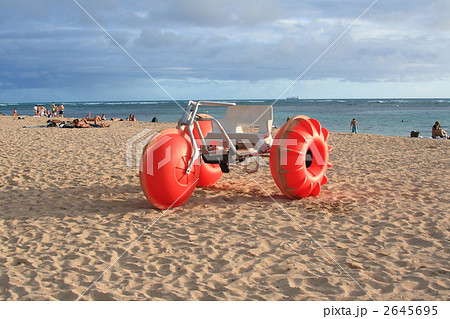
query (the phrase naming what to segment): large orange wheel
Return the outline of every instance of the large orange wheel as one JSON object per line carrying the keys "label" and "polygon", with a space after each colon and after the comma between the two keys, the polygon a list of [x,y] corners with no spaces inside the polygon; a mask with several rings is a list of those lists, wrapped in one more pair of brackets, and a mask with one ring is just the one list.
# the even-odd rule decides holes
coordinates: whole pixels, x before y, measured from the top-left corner
{"label": "large orange wheel", "polygon": [[[200,173],[199,180],[196,186],[205,187],[210,186],[214,184],[222,177],[223,173],[221,169],[219,164],[215,164],[207,163],[203,162],[200,167]],[[212,121],[199,121],[198,123],[203,136],[204,137],[210,132],[212,131]],[[194,124],[193,134],[199,148],[201,144],[200,136],[195,125]],[[204,118],[212,118],[212,116],[205,114],[197,114]],[[185,131],[187,134],[187,127]]]}
{"label": "large orange wheel", "polygon": [[193,147],[190,139],[188,135],[182,131],[173,128],[169,128],[160,132],[148,143],[144,149],[140,165],[140,180],[143,191],[148,200],[156,207],[162,209],[179,206],[185,203],[190,197],[194,190],[199,178],[199,169],[198,164],[192,166],[190,173],[186,173],[192,154]]}
{"label": "large orange wheel", "polygon": [[320,193],[321,188],[327,181],[326,172],[328,167],[332,166],[329,162],[329,153],[332,147],[327,145],[328,132],[324,127],[323,129],[318,121],[304,116],[296,116],[288,121],[278,132],[275,137],[271,148],[270,161],[271,174],[279,189],[288,197],[292,199],[307,197],[311,195],[316,196]]}

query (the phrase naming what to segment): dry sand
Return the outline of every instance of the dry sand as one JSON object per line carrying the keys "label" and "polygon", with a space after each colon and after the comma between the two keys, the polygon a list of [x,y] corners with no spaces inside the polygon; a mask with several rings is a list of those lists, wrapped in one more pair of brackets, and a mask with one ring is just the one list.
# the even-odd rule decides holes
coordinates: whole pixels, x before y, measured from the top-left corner
{"label": "dry sand", "polygon": [[[319,196],[293,201],[283,197],[272,180],[268,166],[263,166],[257,174],[247,175],[239,165],[212,187],[197,189],[186,205],[169,210],[161,217],[162,211],[153,209],[141,191],[137,169],[125,166],[126,141],[144,129],[155,131],[175,124],[114,122],[109,129],[22,128],[45,123],[43,119],[29,118],[22,120],[5,116],[0,118],[0,300],[76,300],[81,296],[80,300],[372,300],[450,300],[449,238],[450,188],[449,175],[450,141],[336,133],[330,134],[332,168],[328,172],[329,181]],[[134,246],[111,266],[135,240]],[[277,201],[267,195],[258,183]],[[105,275],[95,282],[109,268]]]}

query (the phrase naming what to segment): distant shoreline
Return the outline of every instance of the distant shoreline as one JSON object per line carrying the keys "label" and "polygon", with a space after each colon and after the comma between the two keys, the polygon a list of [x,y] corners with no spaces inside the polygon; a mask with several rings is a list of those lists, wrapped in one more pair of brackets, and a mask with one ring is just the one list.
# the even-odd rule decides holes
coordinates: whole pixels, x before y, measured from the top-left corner
{"label": "distant shoreline", "polygon": [[[450,132],[450,99],[342,99],[291,100],[280,99],[274,106],[274,125],[279,127],[283,125],[287,117],[302,115],[317,119],[322,125],[330,131],[339,132],[350,132],[349,125],[352,118],[356,118],[360,126],[359,133],[364,133],[391,136],[410,136],[411,131],[417,131],[426,137],[431,136],[431,126],[439,119],[443,128]],[[83,102],[62,102],[65,106],[65,116],[77,118],[84,118],[90,111],[93,116],[105,114],[107,119],[114,118],[126,119],[132,113],[138,121],[150,122],[154,116],[161,122],[177,122],[181,117],[187,100],[181,101],[177,104],[169,100],[160,101],[115,101]],[[34,103],[24,103],[16,105],[0,106],[0,112],[11,115],[15,107],[20,115],[32,116]],[[200,113],[207,113],[212,116],[219,119],[223,117],[226,111],[226,107],[200,108]],[[232,100],[239,105],[260,104],[270,105],[276,100]]]}

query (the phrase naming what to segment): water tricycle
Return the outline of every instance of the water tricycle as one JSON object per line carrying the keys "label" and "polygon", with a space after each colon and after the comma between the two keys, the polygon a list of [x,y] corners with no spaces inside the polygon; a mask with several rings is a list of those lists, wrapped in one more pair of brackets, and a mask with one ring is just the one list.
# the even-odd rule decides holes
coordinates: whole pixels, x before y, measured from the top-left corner
{"label": "water tricycle", "polygon": [[[329,162],[329,153],[332,147],[327,144],[328,132],[317,120],[301,115],[290,118],[272,138],[273,110],[272,105],[238,105],[234,103],[202,101],[196,102],[190,100],[185,109],[182,117],[178,122],[177,127],[165,129],[157,133],[144,148],[140,164],[140,180],[143,191],[148,200],[158,209],[167,209],[182,205],[189,199],[197,186],[204,187],[213,185],[222,177],[223,173],[229,173],[233,164],[243,163],[247,173],[255,173],[260,165],[261,156],[270,157],[270,168],[273,179],[282,193],[290,199],[295,199],[319,195],[322,186],[327,182],[326,169],[332,166]],[[228,106],[227,111],[220,121],[207,114],[198,114],[199,107],[208,107],[210,106]]]}

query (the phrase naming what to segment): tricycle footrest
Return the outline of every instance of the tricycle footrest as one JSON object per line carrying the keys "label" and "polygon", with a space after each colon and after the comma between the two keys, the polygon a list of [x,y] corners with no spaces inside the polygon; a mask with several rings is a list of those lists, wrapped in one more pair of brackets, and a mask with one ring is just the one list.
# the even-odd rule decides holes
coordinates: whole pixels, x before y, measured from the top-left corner
{"label": "tricycle footrest", "polygon": [[229,167],[228,158],[228,154],[220,155],[216,155],[202,154],[202,158],[205,163],[214,164],[219,164],[221,169],[223,173],[229,173]]}

